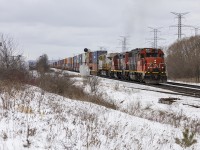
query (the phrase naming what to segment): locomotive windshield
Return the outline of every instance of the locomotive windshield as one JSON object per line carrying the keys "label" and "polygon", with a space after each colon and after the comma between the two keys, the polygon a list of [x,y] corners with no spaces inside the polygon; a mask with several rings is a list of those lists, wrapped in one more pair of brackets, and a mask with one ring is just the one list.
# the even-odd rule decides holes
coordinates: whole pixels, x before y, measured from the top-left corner
{"label": "locomotive windshield", "polygon": [[158,53],[146,53],[146,57],[158,57]]}

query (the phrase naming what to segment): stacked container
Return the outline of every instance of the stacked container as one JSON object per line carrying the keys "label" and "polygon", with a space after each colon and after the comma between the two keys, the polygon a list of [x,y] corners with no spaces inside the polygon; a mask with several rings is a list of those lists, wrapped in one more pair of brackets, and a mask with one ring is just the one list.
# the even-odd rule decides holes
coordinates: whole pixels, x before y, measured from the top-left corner
{"label": "stacked container", "polygon": [[57,68],[60,69],[61,67],[61,60],[59,60],[58,63]]}
{"label": "stacked container", "polygon": [[60,69],[64,69],[64,65],[65,59],[61,59],[63,60],[60,60]]}
{"label": "stacked container", "polygon": [[71,64],[71,70],[74,71],[74,57],[72,57]]}
{"label": "stacked container", "polygon": [[73,59],[73,71],[76,71],[77,65],[77,56],[74,56]]}
{"label": "stacked container", "polygon": [[70,57],[68,58],[67,59],[67,70],[72,70],[72,58]]}
{"label": "stacked container", "polygon": [[66,57],[64,60],[64,69],[68,70],[68,65],[67,67],[68,61]]}
{"label": "stacked container", "polygon": [[78,57],[78,62],[79,66],[82,65],[82,55],[84,54],[79,54]]}
{"label": "stacked container", "polygon": [[85,57],[86,65],[90,68],[88,69],[92,70],[92,53],[94,52],[87,52],[85,53]]}

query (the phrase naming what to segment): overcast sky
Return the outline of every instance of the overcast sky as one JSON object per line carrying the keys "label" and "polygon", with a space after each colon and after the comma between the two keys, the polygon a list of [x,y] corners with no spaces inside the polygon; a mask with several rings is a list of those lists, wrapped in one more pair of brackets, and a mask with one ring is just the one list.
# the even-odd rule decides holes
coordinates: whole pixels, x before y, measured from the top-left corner
{"label": "overcast sky", "polygon": [[[92,50],[98,50],[102,46],[106,48],[109,52],[121,51],[120,36],[129,36],[128,43],[129,50],[138,47],[151,47],[151,42],[148,40],[153,38],[153,33],[149,27],[157,28],[160,27],[158,37],[165,39],[158,41],[158,46],[166,46],[177,40],[177,28],[168,27],[172,25],[177,25],[178,21],[175,16],[169,12],[189,12],[182,21],[184,25],[200,26],[200,0],[0,0],[0,32],[13,38],[18,44],[18,51],[22,52],[29,59],[35,59],[44,53],[48,55],[50,59],[59,59],[75,55],[83,52],[83,49],[86,47]],[[183,28],[182,32],[188,37],[194,35],[195,31],[190,28]]]}

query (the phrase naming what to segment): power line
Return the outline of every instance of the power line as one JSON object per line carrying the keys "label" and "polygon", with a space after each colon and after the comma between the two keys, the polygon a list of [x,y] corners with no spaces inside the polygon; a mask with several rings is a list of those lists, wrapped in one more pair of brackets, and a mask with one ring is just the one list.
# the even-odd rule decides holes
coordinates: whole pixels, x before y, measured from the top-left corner
{"label": "power line", "polygon": [[170,12],[173,14],[177,16],[178,20],[178,25],[176,26],[170,26],[173,27],[178,27],[178,40],[181,40],[181,36],[183,35],[182,32],[182,27],[190,27],[186,25],[184,25],[182,24],[182,20],[183,16],[189,13],[189,12],[182,13]]}

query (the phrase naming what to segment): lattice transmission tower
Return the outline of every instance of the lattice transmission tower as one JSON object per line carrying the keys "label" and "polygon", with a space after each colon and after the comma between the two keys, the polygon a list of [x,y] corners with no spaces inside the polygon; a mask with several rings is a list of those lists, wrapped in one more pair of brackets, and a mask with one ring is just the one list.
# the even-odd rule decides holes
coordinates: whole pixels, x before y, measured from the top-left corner
{"label": "lattice transmission tower", "polygon": [[178,29],[178,40],[181,40],[182,34],[183,36],[182,31],[182,27],[189,27],[191,26],[184,25],[182,24],[182,20],[183,16],[189,13],[189,12],[182,13],[170,12],[173,14],[177,16],[178,20],[178,25],[174,25],[170,27],[177,27]]}
{"label": "lattice transmission tower", "polygon": [[199,35],[198,34],[198,30],[200,29],[200,27],[198,27],[192,26],[192,27],[195,31],[195,36]]}
{"label": "lattice transmission tower", "polygon": [[157,48],[158,46],[157,42],[158,44],[158,40],[163,40],[163,39],[158,37],[158,32],[161,32],[158,30],[162,28],[160,27],[161,28],[156,28],[148,27],[153,30],[151,32],[155,33],[153,34],[154,36],[152,37],[154,38],[149,40],[153,40],[153,48]]}
{"label": "lattice transmission tower", "polygon": [[123,39],[121,40],[120,40],[122,45],[121,48],[122,48],[122,52],[124,52],[128,50],[128,46],[127,48],[128,42],[128,36],[119,36]]}

